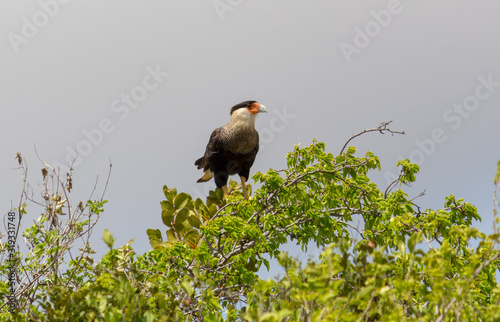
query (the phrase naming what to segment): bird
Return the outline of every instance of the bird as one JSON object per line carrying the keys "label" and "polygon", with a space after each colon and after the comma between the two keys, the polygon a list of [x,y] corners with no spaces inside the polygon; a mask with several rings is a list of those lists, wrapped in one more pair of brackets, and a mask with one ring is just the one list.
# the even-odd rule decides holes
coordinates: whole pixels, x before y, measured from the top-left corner
{"label": "bird", "polygon": [[213,178],[217,188],[222,188],[227,197],[227,182],[230,175],[238,174],[240,176],[243,193],[246,200],[248,200],[248,196],[246,188],[246,181],[248,181],[250,171],[259,150],[259,135],[255,128],[255,119],[257,114],[262,113],[267,113],[266,107],[257,101],[250,100],[239,103],[233,106],[230,111],[231,118],[228,123],[214,130],[211,135],[203,156],[195,161],[195,165],[199,169],[203,169],[203,175],[197,182],[205,182]]}

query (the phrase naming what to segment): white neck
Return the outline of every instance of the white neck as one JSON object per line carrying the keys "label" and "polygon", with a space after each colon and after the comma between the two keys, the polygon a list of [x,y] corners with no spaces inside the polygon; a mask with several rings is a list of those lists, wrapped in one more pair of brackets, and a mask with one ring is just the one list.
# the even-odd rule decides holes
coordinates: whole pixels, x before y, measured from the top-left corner
{"label": "white neck", "polygon": [[234,126],[241,129],[254,129],[255,127],[255,117],[256,115],[251,113],[245,108],[240,108],[232,113],[230,122],[227,124],[232,127]]}

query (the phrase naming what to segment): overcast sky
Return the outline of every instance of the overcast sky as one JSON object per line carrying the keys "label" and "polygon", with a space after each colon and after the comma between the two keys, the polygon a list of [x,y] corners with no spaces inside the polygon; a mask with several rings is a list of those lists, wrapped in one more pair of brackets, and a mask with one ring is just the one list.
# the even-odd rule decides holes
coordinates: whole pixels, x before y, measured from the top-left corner
{"label": "overcast sky", "polygon": [[[384,190],[400,159],[408,157],[422,166],[417,183],[407,191],[411,196],[427,190],[419,202],[425,207],[443,207],[445,197],[453,194],[477,206],[483,218],[480,228],[491,231],[493,178],[500,155],[498,139],[500,135],[500,3],[496,0],[471,1],[447,0],[332,1],[252,0],[162,1],[74,0],[4,1],[0,2],[0,141],[1,206],[4,213],[17,203],[21,187],[21,172],[14,171],[16,151],[23,153],[30,169],[30,182],[34,186],[41,181],[40,164],[34,153],[34,144],[43,159],[53,165],[64,164],[79,152],[75,169],[73,201],[86,200],[99,174],[101,191],[111,159],[113,169],[106,197],[109,201],[94,237],[94,247],[103,252],[102,231],[107,227],[117,238],[117,247],[135,237],[134,249],[140,254],[149,249],[146,228],[166,229],[161,220],[160,203],[164,184],[201,198],[215,183],[196,184],[201,173],[193,164],[203,153],[211,131],[229,121],[229,109],[243,100],[257,100],[268,108],[268,114],[260,114],[256,122],[261,135],[261,148],[252,172],[283,168],[286,154],[296,144],[308,145],[313,138],[324,141],[329,152],[337,153],[350,135],[392,119],[391,129],[406,131],[406,136],[369,134],[353,141],[361,156],[369,149],[382,160],[382,172],[373,172],[373,178]],[[38,216],[41,209],[27,208],[30,221]]]}

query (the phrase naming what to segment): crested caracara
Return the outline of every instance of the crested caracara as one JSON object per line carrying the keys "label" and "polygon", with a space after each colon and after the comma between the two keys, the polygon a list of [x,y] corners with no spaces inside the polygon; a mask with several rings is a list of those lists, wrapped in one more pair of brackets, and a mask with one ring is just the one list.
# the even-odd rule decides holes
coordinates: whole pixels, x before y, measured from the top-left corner
{"label": "crested caracara", "polygon": [[245,182],[248,180],[250,169],[254,162],[257,153],[259,149],[259,136],[254,126],[255,122],[255,118],[258,113],[267,112],[266,108],[261,104],[255,101],[245,101],[236,105],[231,108],[231,119],[227,124],[214,130],[208,142],[204,156],[194,162],[198,169],[203,169],[204,175],[196,182],[204,182],[214,178],[217,188],[222,188],[227,196],[227,183],[229,175],[238,174],[241,179],[241,183],[245,199],[248,199]]}

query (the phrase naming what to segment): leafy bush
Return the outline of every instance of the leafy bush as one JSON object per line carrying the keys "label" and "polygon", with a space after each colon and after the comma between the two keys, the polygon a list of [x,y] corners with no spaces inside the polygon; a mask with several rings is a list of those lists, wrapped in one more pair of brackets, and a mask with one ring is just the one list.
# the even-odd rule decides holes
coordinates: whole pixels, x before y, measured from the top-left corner
{"label": "leafy bush", "polygon": [[[104,240],[111,250],[97,263],[93,261],[88,236],[101,213],[105,200],[90,201],[73,210],[65,194],[70,191],[66,181],[51,196],[63,196],[69,219],[61,220],[59,197],[46,199],[46,211],[24,234],[30,252],[24,257],[17,251],[15,265],[19,287],[15,290],[18,308],[11,314],[4,295],[0,316],[3,320],[196,321],[244,320],[249,321],[374,321],[413,320],[417,321],[474,320],[500,320],[500,292],[495,275],[500,266],[498,247],[500,234],[487,235],[472,227],[473,221],[481,219],[475,207],[453,196],[447,197],[441,210],[423,209],[399,187],[415,181],[418,166],[406,160],[399,161],[401,171],[398,179],[383,191],[369,179],[368,172],[381,167],[378,158],[370,152],[358,157],[354,147],[344,147],[339,155],[327,154],[324,143],[313,140],[312,144],[303,148],[296,146],[287,156],[287,168],[254,174],[253,178],[260,186],[246,202],[237,184],[230,182],[230,193],[226,198],[220,190],[212,191],[205,202],[167,187],[162,188],[166,199],[160,202],[162,219],[165,227],[146,231],[153,250],[137,256],[131,247],[132,241],[117,249],[113,249],[114,238],[106,230]],[[320,256],[303,264],[280,250],[281,246],[291,240],[306,250],[311,241],[324,250]],[[256,272],[263,267],[270,268],[269,258],[276,259],[286,272],[282,278],[261,280]],[[11,263],[3,259],[0,269],[2,294],[9,294],[8,274]],[[86,238],[78,256],[68,255],[77,238]],[[370,131],[391,132],[386,123]],[[362,226],[354,226],[354,219],[362,219]],[[4,242],[1,249],[5,259],[7,247]],[[23,203],[20,207],[23,218],[25,207]],[[495,185],[500,183],[496,174]]]}

